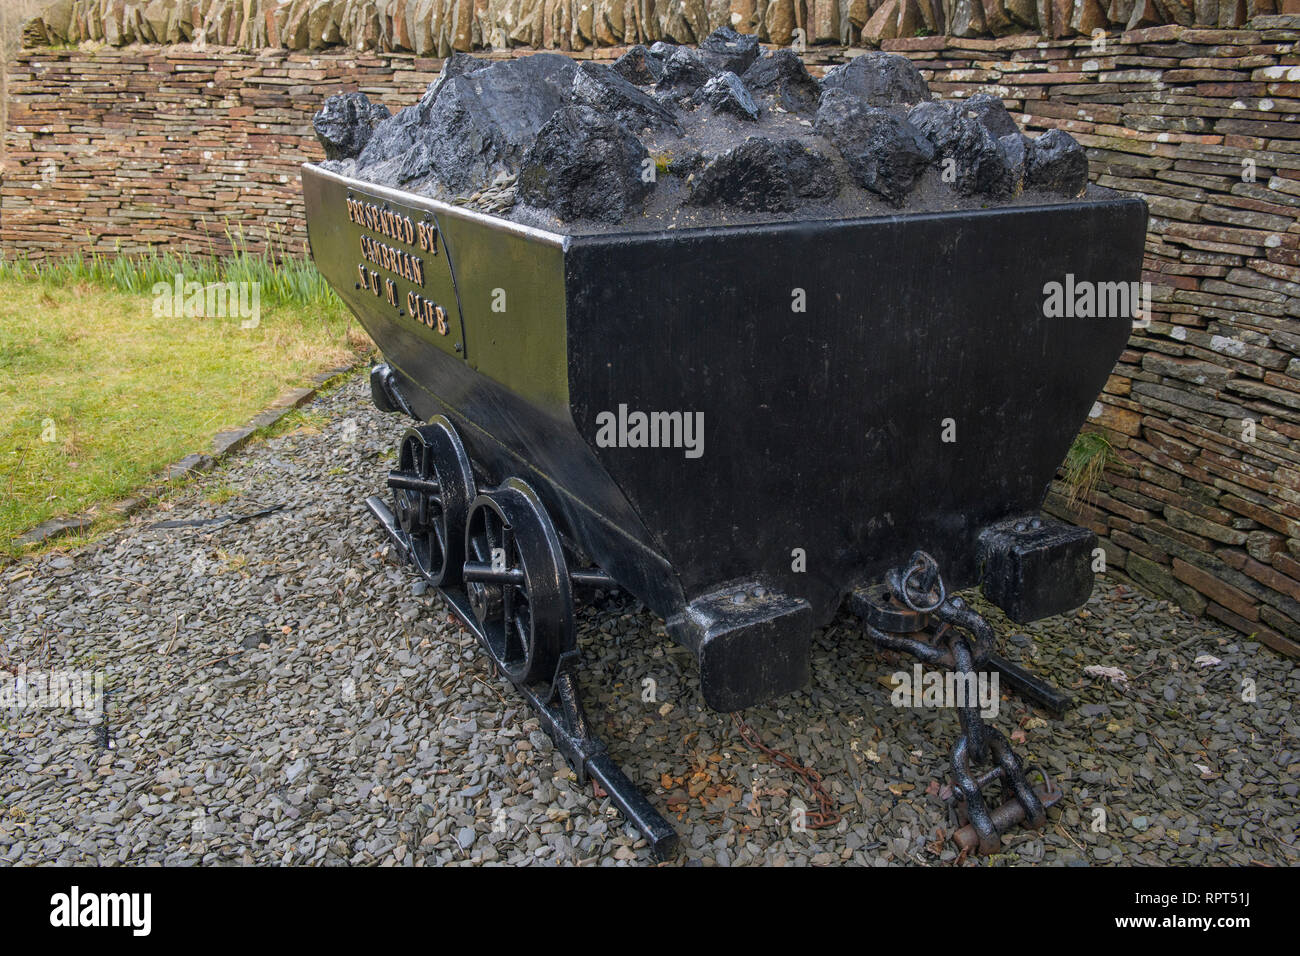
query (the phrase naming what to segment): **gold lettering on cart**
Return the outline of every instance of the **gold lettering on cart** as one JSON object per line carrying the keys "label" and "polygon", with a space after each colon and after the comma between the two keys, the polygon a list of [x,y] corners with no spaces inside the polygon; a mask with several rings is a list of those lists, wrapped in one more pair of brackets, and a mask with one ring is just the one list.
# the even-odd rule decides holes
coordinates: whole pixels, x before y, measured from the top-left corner
{"label": "gold lettering on cart", "polygon": [[[415,245],[418,237],[422,251],[436,253],[436,229],[431,224],[421,223],[419,228],[410,216],[370,203],[348,198],[345,203],[349,221],[364,227],[394,241]],[[431,232],[429,236],[424,235],[426,231]]]}
{"label": "gold lettering on cart", "polygon": [[[363,262],[357,264],[359,281],[357,287],[368,291],[375,296],[383,296],[390,305],[397,307],[400,301],[397,286],[393,279],[381,276],[376,270],[366,267],[368,263],[404,279],[423,290],[425,282],[424,259],[363,233],[359,237],[359,247]],[[347,216],[350,222],[390,240],[410,246],[430,255],[438,255],[438,229],[436,223],[428,219],[418,222],[409,216],[371,202],[365,202],[348,197],[346,201]],[[443,307],[413,289],[405,293],[406,312],[413,319],[445,336],[450,332],[448,316]]]}
{"label": "gold lettering on cart", "polygon": [[417,285],[424,287],[424,264],[422,259],[363,234],[359,240],[361,254],[364,259]]}
{"label": "gold lettering on cart", "polygon": [[449,327],[445,311],[441,306],[410,290],[407,294],[407,309],[410,315],[430,328],[436,329],[441,335],[448,335]]}

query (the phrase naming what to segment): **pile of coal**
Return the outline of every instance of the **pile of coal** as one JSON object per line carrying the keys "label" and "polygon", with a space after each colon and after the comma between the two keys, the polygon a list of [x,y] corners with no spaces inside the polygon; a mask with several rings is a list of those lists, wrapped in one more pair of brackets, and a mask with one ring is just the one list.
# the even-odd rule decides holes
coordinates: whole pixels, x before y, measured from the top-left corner
{"label": "pile of coal", "polygon": [[376,126],[392,117],[389,109],[381,104],[372,104],[363,93],[357,92],[333,96],[327,99],[323,107],[313,118],[313,126],[329,160],[347,159],[358,155],[368,143]]}
{"label": "pile of coal", "polygon": [[876,208],[937,208],[1078,197],[1088,188],[1088,160],[1082,147],[1061,130],[1026,138],[998,98],[983,93],[965,100],[937,101],[911,60],[877,51],[832,68],[819,82],[788,49],[764,53],[755,38],[723,27],[694,49],[666,43],[634,47],[614,63],[577,62],[556,53],[493,61],[454,54],[418,103],[392,115],[359,92],[329,98],[314,120],[331,168],[357,178],[517,217],[613,225],[675,224],[686,210],[773,215],[868,215]]}

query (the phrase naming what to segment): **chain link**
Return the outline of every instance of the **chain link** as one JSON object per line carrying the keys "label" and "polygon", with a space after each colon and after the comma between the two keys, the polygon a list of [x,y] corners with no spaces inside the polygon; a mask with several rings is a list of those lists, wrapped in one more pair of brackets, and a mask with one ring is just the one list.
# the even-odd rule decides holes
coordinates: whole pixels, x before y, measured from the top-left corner
{"label": "chain link", "polygon": [[[951,751],[951,767],[955,784],[954,797],[961,800],[969,825],[955,836],[965,852],[977,845],[981,853],[995,852],[1000,845],[1000,831],[1021,820],[1031,828],[1041,827],[1046,819],[1044,801],[1028,781],[1022,763],[1001,731],[986,724],[977,705],[968,698],[957,710],[962,733]],[[894,569],[885,576],[892,597],[913,611],[933,615],[940,623],[928,641],[917,631],[890,633],[867,623],[867,631],[878,646],[915,657],[919,660],[965,676],[984,664],[993,649],[995,635],[990,625],[957,596],[948,597],[933,557],[918,551],[905,568]],[[991,812],[981,791],[997,779],[1019,807],[1008,802]],[[1044,773],[1045,794],[1054,801],[1060,796]],[[975,776],[973,765],[992,763],[990,770]]]}
{"label": "chain link", "polygon": [[842,816],[829,793],[825,790],[821,775],[816,771],[798,762],[793,756],[765,744],[760,737],[756,729],[746,722],[739,712],[733,712],[732,716],[741,737],[746,744],[768,756],[773,762],[804,779],[821,809],[807,811],[805,815],[806,828],[813,830],[831,827],[839,823]]}

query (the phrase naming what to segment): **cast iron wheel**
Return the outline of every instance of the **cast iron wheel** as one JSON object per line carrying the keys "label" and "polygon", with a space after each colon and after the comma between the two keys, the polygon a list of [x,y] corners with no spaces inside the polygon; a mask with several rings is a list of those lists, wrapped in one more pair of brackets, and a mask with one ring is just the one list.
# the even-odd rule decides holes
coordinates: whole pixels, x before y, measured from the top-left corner
{"label": "cast iron wheel", "polygon": [[575,646],[576,636],[571,585],[561,543],[544,508],[534,491],[523,480],[511,479],[494,491],[478,495],[470,509],[465,546],[467,561],[514,580],[500,583],[467,580],[466,589],[470,603],[487,640],[488,650],[496,664],[516,683],[552,682],[561,654]]}
{"label": "cast iron wheel", "polygon": [[396,520],[407,538],[412,559],[422,574],[436,587],[459,584],[464,559],[463,540],[469,503],[474,494],[474,478],[469,459],[452,423],[443,415],[431,419],[429,424],[409,429],[400,443],[398,469],[390,473],[389,484],[394,490]]}

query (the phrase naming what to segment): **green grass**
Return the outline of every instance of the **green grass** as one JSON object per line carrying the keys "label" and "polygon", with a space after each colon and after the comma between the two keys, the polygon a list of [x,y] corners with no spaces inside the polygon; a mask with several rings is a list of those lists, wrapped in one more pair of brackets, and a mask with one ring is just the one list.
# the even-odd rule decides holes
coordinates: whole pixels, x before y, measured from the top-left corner
{"label": "green grass", "polygon": [[1100,432],[1081,432],[1072,443],[1062,468],[1062,478],[1067,494],[1067,504],[1072,509],[1083,503],[1091,502],[1107,465],[1115,456],[1110,442]]}
{"label": "green grass", "polygon": [[332,311],[342,315],[345,309],[310,261],[285,254],[283,244],[272,241],[268,250],[254,253],[248,250],[241,234],[227,233],[228,238],[235,249],[233,253],[219,257],[198,255],[189,251],[153,253],[137,256],[107,255],[97,252],[45,262],[29,262],[25,260],[0,260],[0,278],[34,279],[51,289],[76,283],[88,283],[131,294],[150,295],[156,283],[171,284],[178,273],[188,281],[205,285],[220,282],[260,282],[261,305],[295,306],[305,309]]}
{"label": "green grass", "polygon": [[[205,449],[218,430],[242,425],[289,387],[305,384],[321,371],[345,364],[370,345],[366,336],[309,262],[241,252],[218,260],[169,253],[135,258],[95,256],[45,264],[0,261],[0,559],[18,553],[13,538],[50,517],[85,513],[133,493],[179,457]],[[171,283],[178,272],[189,282],[260,282],[261,316],[257,327],[243,328],[239,316],[213,318],[155,315],[154,283]]]}
{"label": "green grass", "polygon": [[237,497],[239,493],[237,489],[225,484],[220,484],[208,489],[204,496],[204,500],[212,504],[223,504]]}

